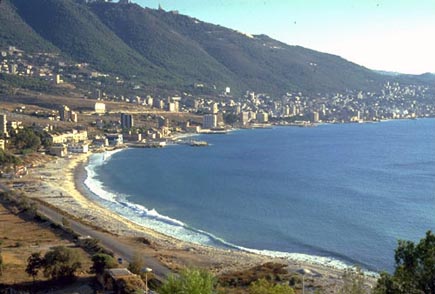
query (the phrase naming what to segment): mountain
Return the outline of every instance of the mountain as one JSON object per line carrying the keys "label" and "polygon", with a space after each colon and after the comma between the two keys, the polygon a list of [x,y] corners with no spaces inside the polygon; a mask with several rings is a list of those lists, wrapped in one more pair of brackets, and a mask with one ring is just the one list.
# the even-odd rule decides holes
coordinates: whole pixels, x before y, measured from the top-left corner
{"label": "mountain", "polygon": [[20,16],[17,12],[15,7],[11,4],[9,0],[3,0],[0,4],[0,47],[15,46],[21,49],[34,52],[47,51],[53,52],[58,50],[52,44],[48,42],[34,31],[32,27],[27,24]]}
{"label": "mountain", "polygon": [[27,24],[33,28],[40,36],[54,45],[67,55],[80,62],[87,62],[99,69],[103,71],[129,76],[146,74],[148,78],[156,82],[163,81],[163,74],[158,67],[149,62],[134,50],[127,45],[120,39],[109,29],[84,5],[72,0],[11,0],[17,10],[17,12]]}
{"label": "mountain", "polygon": [[99,17],[101,21],[129,46],[138,52],[145,58],[154,64],[165,69],[169,74],[184,80],[188,84],[192,84],[196,82],[206,83],[210,84],[217,83],[222,87],[229,84],[238,78],[234,74],[218,61],[208,54],[198,43],[193,41],[182,34],[174,30],[148,9],[144,9],[137,5],[123,5],[103,3],[92,3],[90,6],[91,10]]}
{"label": "mountain", "polygon": [[[152,87],[183,90],[191,87],[195,84],[202,84],[209,89],[216,89],[220,91],[229,85],[234,93],[251,90],[279,95],[291,91],[299,91],[311,93],[323,93],[341,91],[348,89],[367,90],[375,90],[387,80],[397,78],[384,75],[345,60],[338,56],[319,52],[298,46],[291,46],[275,40],[265,35],[250,35],[173,12],[143,8],[135,4],[122,4],[97,1],[90,3],[80,0],[4,0],[0,5],[0,46],[14,45],[25,50],[39,50],[58,51],[65,56],[77,61],[90,63],[93,67],[101,71],[139,80]],[[397,76],[404,81],[413,81],[413,76]],[[430,78],[418,78],[418,82],[426,82]]]}

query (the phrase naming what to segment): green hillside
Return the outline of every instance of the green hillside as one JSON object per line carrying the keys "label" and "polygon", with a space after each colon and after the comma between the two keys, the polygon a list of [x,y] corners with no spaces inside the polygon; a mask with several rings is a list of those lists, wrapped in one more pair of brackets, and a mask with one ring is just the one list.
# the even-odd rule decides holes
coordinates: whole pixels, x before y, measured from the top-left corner
{"label": "green hillside", "polygon": [[5,48],[9,46],[16,46],[17,48],[31,52],[42,52],[40,51],[53,52],[58,50],[51,44],[38,35],[29,25],[24,22],[20,16],[16,13],[16,9],[11,4],[9,0],[4,0],[0,2],[0,48]]}
{"label": "green hillside", "polygon": [[99,17],[102,22],[114,32],[127,44],[138,52],[149,61],[158,66],[163,68],[171,75],[181,79],[185,85],[191,85],[195,83],[216,84],[221,88],[234,82],[237,78],[235,75],[206,52],[199,44],[183,35],[176,32],[163,22],[148,9],[144,9],[137,5],[123,5],[103,3],[94,3],[90,5],[93,12]]}
{"label": "green hillside", "polygon": [[159,68],[150,63],[138,53],[128,46],[103,24],[99,20],[95,15],[91,13],[87,6],[78,3],[72,0],[33,0],[30,2],[27,0],[12,0],[15,5],[20,16],[37,32],[44,38],[60,48],[64,53],[81,62],[87,62],[99,69],[103,71],[119,74],[124,76],[143,75],[152,83],[161,81],[163,75]]}
{"label": "green hillside", "polygon": [[347,61],[337,56],[318,52],[298,46],[290,46],[272,39],[264,35],[249,36],[230,29],[198,21],[189,17],[155,10],[151,12],[157,17],[168,24],[172,29],[186,36],[200,44],[208,53],[242,79],[243,83],[256,90],[268,90],[274,92],[281,92],[292,89],[312,92],[336,90],[342,90],[348,88],[371,88],[382,82],[383,77],[372,71]]}
{"label": "green hillside", "polygon": [[128,80],[141,80],[147,87],[165,90],[192,90],[193,84],[200,83],[205,85],[205,93],[218,93],[228,85],[236,95],[249,90],[280,95],[290,91],[301,91],[307,93],[330,93],[348,89],[363,90],[376,90],[387,80],[426,85],[434,81],[433,75],[423,76],[399,76],[393,77],[381,74],[345,60],[339,56],[323,53],[297,46],[291,46],[262,35],[250,36],[221,26],[203,22],[199,20],[173,12],[143,8],[135,4],[101,3],[93,3],[87,4],[81,0],[3,0],[0,5],[0,46],[12,45],[27,51],[58,51],[65,57],[81,62],[87,62],[94,68],[103,72],[121,76]]}

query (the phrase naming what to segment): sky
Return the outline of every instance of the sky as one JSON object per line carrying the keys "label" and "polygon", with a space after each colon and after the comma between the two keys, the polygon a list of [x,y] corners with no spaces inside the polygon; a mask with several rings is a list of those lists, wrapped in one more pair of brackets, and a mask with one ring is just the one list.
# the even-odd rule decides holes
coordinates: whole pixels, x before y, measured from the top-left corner
{"label": "sky", "polygon": [[151,8],[158,8],[159,3],[166,10],[177,10],[181,13],[210,23],[217,24],[249,34],[264,34],[290,45],[298,45],[319,51],[338,55],[348,60],[372,69],[414,74],[429,72],[435,73],[435,0],[288,0],[133,0],[132,2]]}

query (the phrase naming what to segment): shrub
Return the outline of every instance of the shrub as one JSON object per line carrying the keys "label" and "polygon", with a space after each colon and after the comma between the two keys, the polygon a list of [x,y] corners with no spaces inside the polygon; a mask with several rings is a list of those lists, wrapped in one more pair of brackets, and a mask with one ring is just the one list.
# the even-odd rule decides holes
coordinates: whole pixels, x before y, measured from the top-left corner
{"label": "shrub", "polygon": [[91,268],[92,271],[97,274],[103,274],[105,269],[113,268],[117,267],[117,263],[115,259],[111,256],[106,254],[101,253],[97,253],[92,257],[93,265]]}
{"label": "shrub", "polygon": [[209,294],[214,293],[215,281],[213,275],[208,272],[203,270],[193,269],[187,269],[180,272],[179,276],[172,275],[163,284],[160,288],[158,292],[160,294],[182,294],[186,293],[193,294]]}
{"label": "shrub", "polygon": [[259,280],[254,282],[250,285],[249,290],[249,294],[294,294],[294,292],[292,288],[288,285],[280,284],[275,284],[265,279],[261,279]]}

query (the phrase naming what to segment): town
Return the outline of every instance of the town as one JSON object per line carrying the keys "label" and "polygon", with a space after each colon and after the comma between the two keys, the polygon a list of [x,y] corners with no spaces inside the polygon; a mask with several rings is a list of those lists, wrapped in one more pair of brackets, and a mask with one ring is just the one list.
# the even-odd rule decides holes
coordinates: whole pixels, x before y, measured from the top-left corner
{"label": "town", "polygon": [[[268,94],[249,91],[238,97],[232,94],[229,86],[216,95],[201,95],[184,92],[178,93],[168,93],[164,96],[155,93],[145,94],[142,85],[133,81],[125,81],[119,77],[93,70],[89,64],[64,61],[58,54],[50,53],[29,54],[12,45],[1,50],[0,73],[4,77],[18,79],[18,88],[8,89],[10,96],[23,94],[43,96],[52,94],[67,97],[64,104],[51,103],[51,107],[37,107],[35,102],[31,107],[25,103],[18,103],[14,109],[2,107],[0,121],[0,148],[7,149],[9,136],[26,126],[47,134],[50,147],[45,151],[56,156],[65,156],[69,153],[88,152],[90,146],[96,149],[107,147],[118,147],[130,144],[136,147],[161,147],[169,140],[177,138],[176,134],[193,133],[224,133],[233,128],[244,128],[267,127],[273,125],[314,126],[319,123],[351,123],[373,122],[392,119],[411,119],[435,116],[435,105],[431,104],[433,94],[430,88],[419,85],[405,85],[387,82],[376,92],[349,90],[343,93],[333,93],[310,95],[299,92],[289,92],[281,97],[274,97]],[[26,79],[35,80],[31,88],[19,90],[20,83],[26,88]],[[194,89],[201,89],[204,85],[196,82]]]}

